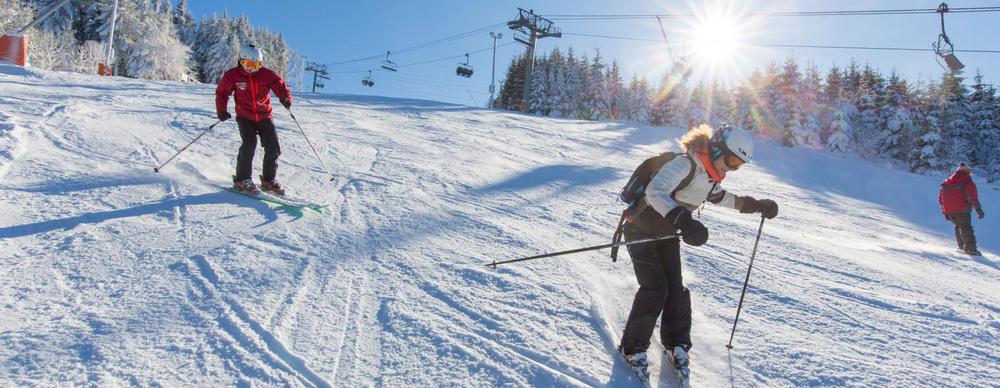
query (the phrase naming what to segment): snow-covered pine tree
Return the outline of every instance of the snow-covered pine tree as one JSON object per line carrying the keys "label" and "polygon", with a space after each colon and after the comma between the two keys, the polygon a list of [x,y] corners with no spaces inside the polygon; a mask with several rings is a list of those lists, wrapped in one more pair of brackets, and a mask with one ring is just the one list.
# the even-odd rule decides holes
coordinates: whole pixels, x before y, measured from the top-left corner
{"label": "snow-covered pine tree", "polygon": [[711,125],[711,121],[709,92],[705,82],[699,82],[691,91],[688,100],[687,108],[684,112],[685,119],[685,125],[692,122],[694,126],[705,124]]}
{"label": "snow-covered pine tree", "polygon": [[837,107],[833,107],[831,112],[832,120],[826,147],[829,151],[845,153],[848,152],[848,145],[850,141],[848,134],[852,132],[847,115],[844,111]]}
{"label": "snow-covered pine tree", "polygon": [[498,96],[494,103],[494,107],[497,108],[515,111],[519,110],[519,105],[522,98],[523,85],[524,77],[523,79],[524,70],[527,64],[525,55],[521,55],[512,59],[506,72],[506,77],[499,91]]}
{"label": "snow-covered pine tree", "polygon": [[946,158],[942,157],[944,148],[941,133],[943,109],[937,85],[930,84],[918,98],[921,102],[917,107],[918,114],[914,115],[916,132],[913,145],[909,150],[908,158],[911,172],[917,172],[925,170],[938,170],[944,168],[948,163]]}
{"label": "snow-covered pine tree", "polygon": [[[45,39],[53,37],[62,38],[68,32],[72,34],[72,30],[76,16],[77,8],[70,3],[67,3],[59,8],[48,17],[39,22],[34,28],[53,34]],[[36,15],[40,13],[48,10],[63,0],[27,0],[35,10]],[[63,45],[76,42],[60,42],[59,44]]]}
{"label": "snow-covered pine tree", "polygon": [[547,115],[559,115],[566,95],[565,60],[560,50],[556,46],[548,57],[548,61],[550,80],[548,94],[545,98],[548,109]]}
{"label": "snow-covered pine tree", "polygon": [[995,88],[991,85],[983,83],[982,74],[977,71],[970,100],[970,117],[973,134],[971,140],[971,150],[970,161],[977,167],[984,171],[991,181],[999,178],[993,175],[998,172],[996,164],[998,160],[997,155],[1000,151],[1000,131],[997,127],[996,117],[997,111],[997,100]]}
{"label": "snow-covered pine tree", "polygon": [[886,131],[884,130],[885,114],[883,110],[884,99],[884,81],[878,73],[866,65],[860,79],[860,83],[855,100],[858,111],[854,119],[853,129],[849,133],[849,137],[852,147],[865,157],[873,157],[877,156],[886,136]]}
{"label": "snow-covered pine tree", "polygon": [[257,46],[263,50],[264,56],[264,62],[266,67],[276,72],[284,78],[287,78],[288,64],[290,60],[291,54],[290,50],[281,35],[264,28],[257,28],[254,34],[257,40]]}
{"label": "snow-covered pine tree", "polygon": [[169,14],[159,12],[159,3],[139,4],[127,0],[119,2],[120,27],[116,26],[119,32],[115,36],[117,56],[121,67],[117,73],[137,78],[168,80],[176,80],[188,73],[187,64],[189,49],[178,40],[174,25]]}
{"label": "snow-covered pine tree", "polygon": [[970,113],[968,96],[969,92],[967,87],[963,84],[964,78],[961,71],[945,73],[940,84],[940,90],[944,112],[941,118],[943,126],[942,134],[948,147],[949,157],[952,162],[969,161],[972,156],[972,143],[975,135],[969,115]]}
{"label": "snow-covered pine tree", "polygon": [[623,92],[624,96],[621,100],[620,110],[622,117],[628,120],[643,123],[649,123],[649,116],[650,104],[652,100],[652,92],[646,80],[637,76],[633,76],[627,89]]}
{"label": "snow-covered pine tree", "polygon": [[172,20],[176,28],[180,41],[184,44],[190,46],[194,44],[197,34],[197,25],[187,6],[187,0],[179,0],[172,14]]}
{"label": "snow-covered pine tree", "polygon": [[206,32],[209,36],[206,42],[210,45],[206,50],[204,62],[202,64],[202,70],[205,77],[202,82],[217,83],[224,72],[236,66],[237,64],[239,49],[239,42],[235,32],[229,25],[230,20],[224,15],[212,22],[212,29]]}
{"label": "snow-covered pine tree", "polygon": [[911,114],[913,106],[910,95],[909,85],[906,81],[899,78],[894,70],[890,75],[886,89],[887,95],[883,110],[885,114],[885,135],[882,139],[880,147],[885,155],[893,159],[904,160],[908,157],[908,148],[913,144],[916,131]]}
{"label": "snow-covered pine tree", "polygon": [[609,116],[612,119],[618,119],[621,115],[620,108],[621,102],[624,97],[624,88],[622,76],[617,61],[613,61],[611,66],[605,78],[605,82],[607,86],[607,90],[610,103]]}
{"label": "snow-covered pine tree", "polygon": [[544,57],[537,60],[532,68],[531,81],[529,87],[527,109],[529,113],[533,113],[545,115],[546,105],[546,97],[549,92],[547,86],[548,86],[547,71],[548,63]]}
{"label": "snow-covered pine tree", "polygon": [[564,81],[565,87],[563,91],[562,105],[558,107],[560,116],[568,118],[577,118],[580,91],[582,87],[582,80],[580,72],[579,60],[578,60],[572,47],[567,52],[566,59],[563,72],[565,76]]}
{"label": "snow-covered pine tree", "polygon": [[585,99],[582,105],[582,111],[585,119],[592,120],[607,120],[610,116],[611,101],[605,71],[606,65],[604,62],[599,50],[595,50],[595,54],[592,61],[589,63],[587,81],[585,95]]}
{"label": "snow-covered pine tree", "polygon": [[668,125],[673,120],[669,107],[669,103],[672,96],[671,94],[673,86],[671,77],[665,73],[656,89],[650,104],[649,113],[649,121],[651,125],[658,126]]}

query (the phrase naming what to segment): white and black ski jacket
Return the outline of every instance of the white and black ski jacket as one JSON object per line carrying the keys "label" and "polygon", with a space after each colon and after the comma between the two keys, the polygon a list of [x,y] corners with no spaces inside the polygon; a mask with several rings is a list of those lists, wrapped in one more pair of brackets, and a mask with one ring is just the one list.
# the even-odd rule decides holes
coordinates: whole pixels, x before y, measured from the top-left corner
{"label": "white and black ski jacket", "polygon": [[[664,235],[676,233],[677,229],[664,218],[666,214],[676,207],[680,205],[694,212],[704,201],[730,208],[740,210],[743,200],[739,197],[724,190],[719,184],[712,181],[705,167],[697,157],[690,155],[690,157],[677,157],[667,163],[655,174],[646,187],[644,199],[648,205],[631,221],[644,232],[650,235]],[[688,175],[692,175],[687,185],[680,187]],[[695,166],[692,172],[692,162]]]}

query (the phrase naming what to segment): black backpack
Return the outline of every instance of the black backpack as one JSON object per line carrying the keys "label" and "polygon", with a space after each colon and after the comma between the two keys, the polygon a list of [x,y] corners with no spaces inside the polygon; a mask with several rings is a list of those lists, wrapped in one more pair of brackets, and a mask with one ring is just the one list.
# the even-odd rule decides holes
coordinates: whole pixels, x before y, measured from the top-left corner
{"label": "black backpack", "polygon": [[[612,244],[617,244],[621,241],[624,223],[628,219],[639,215],[648,205],[644,199],[646,187],[652,179],[664,165],[681,155],[687,157],[691,163],[690,171],[670,195],[688,186],[695,175],[695,162],[689,154],[668,151],[658,155],[648,158],[639,165],[619,193],[619,199],[628,205],[623,212],[613,237]],[[617,259],[618,246],[613,246],[611,254],[614,263]]]}

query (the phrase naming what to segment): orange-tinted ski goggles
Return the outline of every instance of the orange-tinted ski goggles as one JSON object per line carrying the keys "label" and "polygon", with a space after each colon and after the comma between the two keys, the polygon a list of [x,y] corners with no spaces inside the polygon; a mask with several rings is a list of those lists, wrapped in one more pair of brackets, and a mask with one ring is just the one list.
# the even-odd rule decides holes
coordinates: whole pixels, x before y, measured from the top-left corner
{"label": "orange-tinted ski goggles", "polygon": [[255,72],[256,71],[260,69],[262,65],[262,61],[253,61],[246,59],[242,59],[241,64],[246,70]]}

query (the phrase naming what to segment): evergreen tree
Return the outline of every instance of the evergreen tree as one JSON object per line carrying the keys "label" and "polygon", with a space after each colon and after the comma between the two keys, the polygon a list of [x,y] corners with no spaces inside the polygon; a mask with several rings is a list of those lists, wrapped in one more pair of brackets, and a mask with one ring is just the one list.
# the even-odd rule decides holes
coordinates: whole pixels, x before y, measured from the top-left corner
{"label": "evergreen tree", "polygon": [[189,46],[193,45],[197,36],[197,24],[187,8],[187,0],[180,0],[173,12],[172,19],[178,33],[179,38],[182,43]]}
{"label": "evergreen tree", "polygon": [[521,55],[511,60],[506,73],[506,78],[499,91],[498,96],[494,103],[494,107],[514,111],[519,110],[519,105],[522,98],[523,84],[524,79],[523,76],[527,64],[526,55]]}
{"label": "evergreen tree", "polygon": [[970,161],[983,170],[991,181],[998,178],[993,174],[997,173],[997,155],[1000,151],[1000,131],[997,127],[997,101],[995,88],[991,85],[982,83],[983,74],[976,72],[975,83],[972,87],[973,91],[970,97],[970,116],[972,131]]}
{"label": "evergreen tree", "polygon": [[848,121],[847,114],[838,108],[833,108],[831,115],[833,118],[831,124],[829,137],[827,139],[827,149],[831,151],[844,153],[848,152],[848,145],[850,141],[849,136],[852,130]]}
{"label": "evergreen tree", "polygon": [[609,117],[612,119],[618,119],[621,115],[621,104],[624,97],[625,90],[621,73],[617,61],[613,61],[605,80],[608,89],[607,89],[610,102]]}
{"label": "evergreen tree", "polygon": [[941,135],[943,108],[938,95],[934,90],[938,88],[934,85],[930,85],[920,98],[922,103],[918,105],[920,113],[914,116],[916,132],[914,136],[915,140],[909,154],[910,170],[916,172],[930,169],[935,170],[945,168],[948,163],[946,159],[942,157],[944,148]]}
{"label": "evergreen tree", "polygon": [[942,134],[945,141],[949,158],[953,162],[970,160],[972,156],[972,142],[975,135],[970,118],[969,93],[968,88],[963,84],[964,78],[961,71],[945,73],[940,84],[940,90],[943,111],[941,116],[943,127]]}
{"label": "evergreen tree", "polygon": [[[61,6],[48,17],[40,21],[34,28],[53,34],[49,38],[53,36],[61,38],[67,33],[73,34],[72,30],[76,16],[77,8],[68,3]],[[28,3],[36,10],[36,14],[47,11],[63,0],[29,0]],[[61,39],[65,41],[59,44],[66,44],[65,39]]]}

